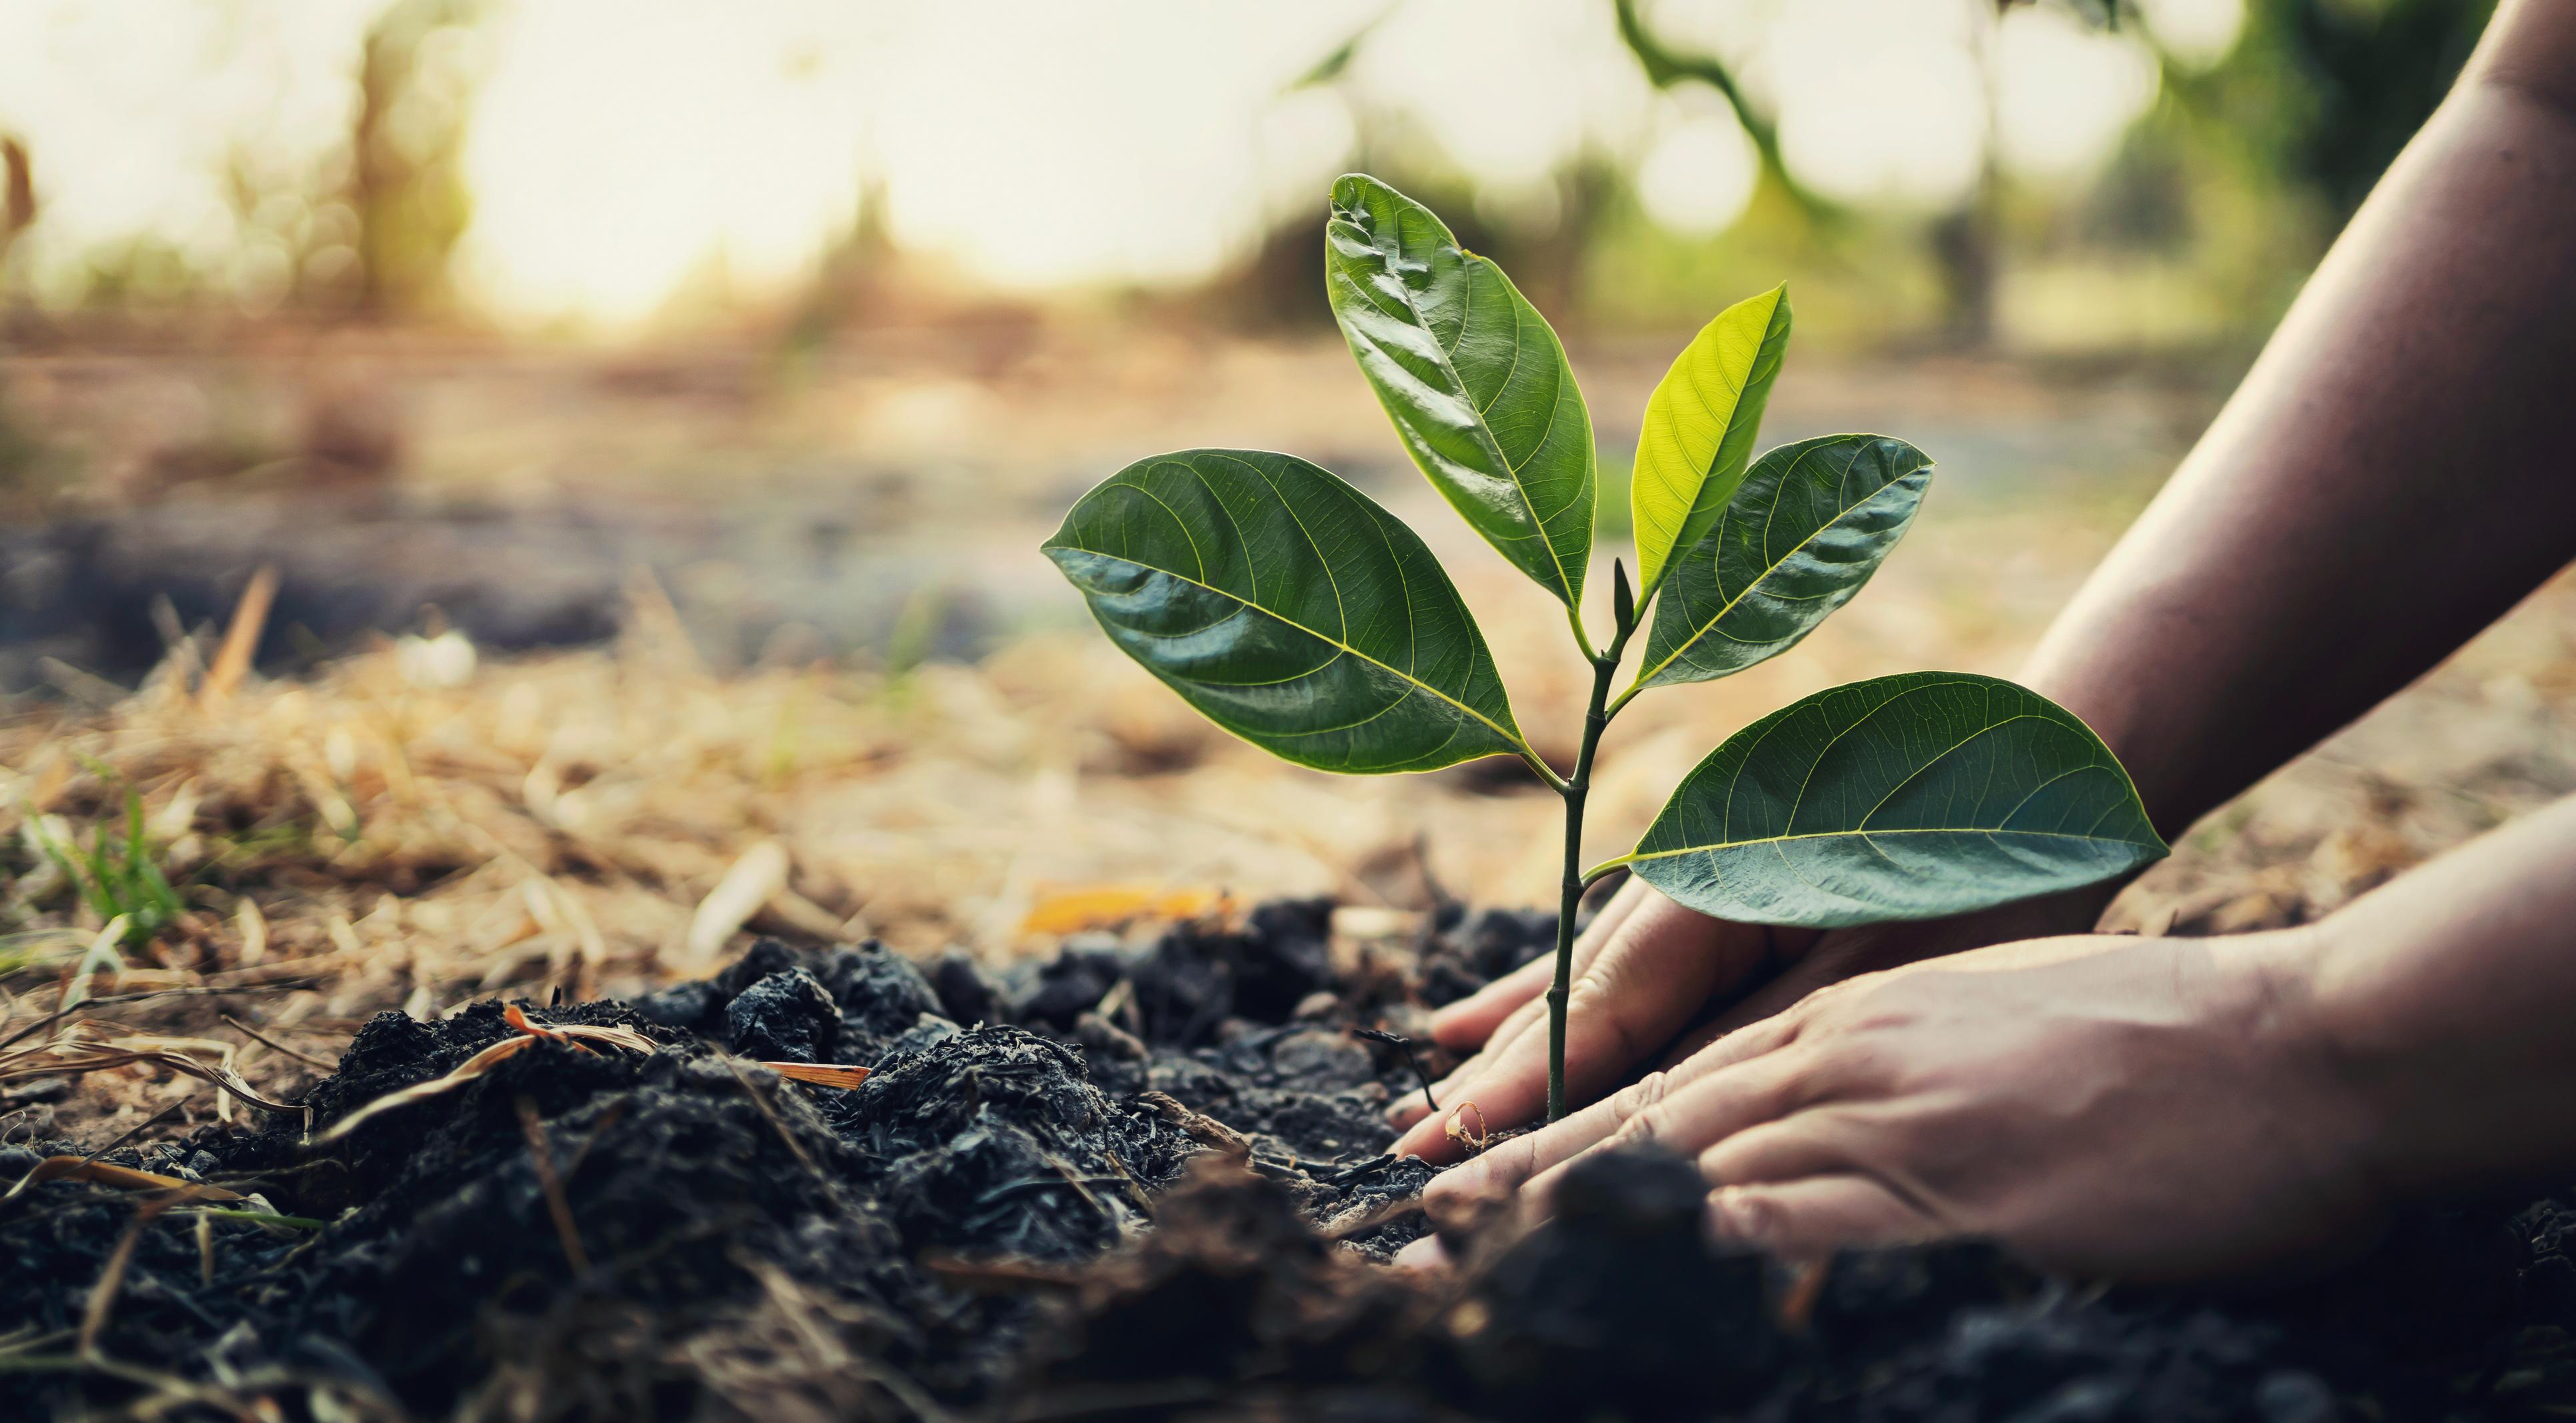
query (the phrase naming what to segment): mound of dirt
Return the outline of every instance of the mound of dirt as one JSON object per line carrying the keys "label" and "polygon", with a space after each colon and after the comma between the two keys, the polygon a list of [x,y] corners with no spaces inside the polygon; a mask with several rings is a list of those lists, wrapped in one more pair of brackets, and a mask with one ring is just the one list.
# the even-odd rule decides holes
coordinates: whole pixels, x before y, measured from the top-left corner
{"label": "mound of dirt", "polygon": [[[1266,904],[1240,924],[1176,929],[1140,951],[1092,940],[998,980],[956,955],[926,967],[875,946],[800,949],[767,940],[713,977],[632,1001],[519,1008],[534,1029],[622,1030],[622,1043],[527,1034],[494,1002],[431,1024],[382,1014],[304,1101],[312,1118],[109,1151],[102,1160],[247,1197],[49,1179],[0,1204],[0,1414],[126,1409],[169,1416],[569,1418],[1147,1418],[1964,1420],[2550,1418],[2576,1405],[2576,1211],[2563,1202],[2425,1213],[2336,1281],[2262,1300],[2077,1288],[1977,1246],[1854,1253],[1807,1271],[1704,1243],[1696,1172],[1653,1153],[1600,1158],[1569,1176],[1556,1220],[1461,1238],[1469,1269],[1428,1284],[1381,1263],[1424,1229],[1416,1201],[1433,1168],[1382,1155],[1389,1095],[1421,1089],[1404,1044],[1371,1038],[1546,947],[1542,916],[1450,916],[1411,955],[1350,953],[1331,939],[1329,903]],[[859,1086],[808,1085],[761,1064],[867,1064]],[[9,1180],[72,1143],[0,1152]],[[342,1125],[398,1091],[450,1084]]]}

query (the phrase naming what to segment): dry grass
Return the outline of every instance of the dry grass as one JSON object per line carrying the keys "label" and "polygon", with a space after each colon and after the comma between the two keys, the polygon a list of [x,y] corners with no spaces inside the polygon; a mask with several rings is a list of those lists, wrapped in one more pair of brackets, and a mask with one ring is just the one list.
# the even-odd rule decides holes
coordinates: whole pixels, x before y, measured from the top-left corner
{"label": "dry grass", "polygon": [[[227,1059],[248,1093],[288,1101],[367,1015],[392,1007],[427,1018],[486,995],[587,998],[708,971],[753,932],[885,939],[917,952],[959,944],[989,959],[1045,948],[1064,932],[1291,892],[1340,894],[1373,932],[1402,932],[1433,895],[1528,903],[1549,881],[1555,801],[1468,768],[1427,778],[1335,779],[1289,770],[1222,736],[1092,638],[1048,636],[1011,647],[980,667],[932,665],[900,677],[827,666],[709,675],[651,587],[637,588],[625,634],[611,647],[475,663],[460,645],[387,644],[295,682],[215,679],[222,661],[185,646],[138,691],[102,705],[39,705],[0,725],[0,1044],[100,1056],[68,1092],[42,1081],[0,1083],[0,1137],[22,1141],[79,1126],[95,1140],[185,1101],[160,1130],[174,1133],[217,1114]],[[2576,590],[2550,589],[2443,671],[2207,824],[2114,911],[2126,925],[2221,932],[2305,919],[2438,850],[2576,785]],[[2005,667],[2017,626],[1933,627],[1929,657],[1919,610],[1975,567],[1930,559],[1876,622],[1866,600],[1776,677],[1640,705],[1604,764],[1596,821],[1605,848],[1641,822],[1709,733],[1823,680],[1889,670],[1888,662]],[[115,948],[102,912],[36,844],[123,834],[128,792],[142,807],[146,841],[187,908],[144,941]],[[1528,726],[1559,724],[1572,679],[1555,680],[1543,635],[1506,623],[1495,641],[1506,664],[1542,669],[1515,686]]]}

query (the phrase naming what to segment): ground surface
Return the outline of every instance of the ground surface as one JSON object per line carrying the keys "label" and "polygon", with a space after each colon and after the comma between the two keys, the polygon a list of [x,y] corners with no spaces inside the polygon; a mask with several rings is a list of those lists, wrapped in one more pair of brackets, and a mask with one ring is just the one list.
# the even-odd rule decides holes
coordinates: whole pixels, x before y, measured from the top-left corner
{"label": "ground surface", "polygon": [[[180,1380],[196,1405],[537,1417],[653,1406],[791,1418],[1135,1409],[1570,1416],[1547,1380],[1633,1375],[1632,1412],[1658,1414],[1685,1365],[1736,1413],[1784,1417],[2546,1417],[2567,1405],[2560,1217],[2500,1207],[2429,1218],[2340,1293],[2369,1319],[2171,1299],[2102,1301],[1973,1252],[1892,1258],[1828,1276],[1808,1331],[1786,1328],[1778,1272],[1685,1248],[1652,1167],[1605,1179],[1584,1222],[1512,1248],[1466,1296],[1409,1294],[1320,1236],[1416,1183],[1392,1167],[1326,1182],[1377,1150],[1354,1098],[1403,1087],[1402,1066],[1345,1028],[1418,1026],[1417,1012],[1534,940],[1497,930],[1474,950],[1443,906],[1532,903],[1553,880],[1555,801],[1485,767],[1380,781],[1286,769],[1212,731],[1086,631],[1031,548],[1064,498],[1130,456],[1192,442],[1269,444],[1311,452],[1387,497],[1455,568],[1543,750],[1580,694],[1559,620],[1416,487],[1338,351],[1307,344],[1123,346],[1111,361],[1042,333],[936,352],[846,353],[781,387],[746,362],[495,361],[410,348],[287,352],[217,370],[189,355],[12,358],[8,391],[117,498],[5,534],[13,618],[41,592],[72,619],[0,632],[0,686],[48,685],[0,720],[0,1152],[102,1147],[127,1166],[225,1178],[322,1231],[173,1207],[135,1234],[121,1289],[99,1289],[136,1210],[113,1184],[52,1182],[1,1208],[0,1384],[22,1401],[124,1403]],[[1926,665],[2006,673],[2206,412],[2200,397],[1978,370],[1820,369],[1785,384],[1774,435],[1862,425],[1910,435],[1944,462],[1923,522],[1872,588],[1798,651],[1730,682],[1640,700],[1606,744],[1588,848],[1615,854],[1682,772],[1734,725],[1830,682]],[[2576,786],[2576,589],[2556,587],[2410,692],[2201,826],[2114,907],[2114,925],[2215,934],[2310,919],[2421,859]],[[549,1042],[508,1059],[490,1080],[389,1114],[309,1171],[301,1115],[261,1113],[173,1063],[238,1069],[247,1092],[331,1118],[509,1037],[500,999],[526,999],[539,1021],[640,1021],[659,1052],[591,1057]],[[1586,1295],[1621,1250],[1669,1262],[1725,1340],[1658,1338]],[[128,792],[173,895],[86,897],[46,847],[123,843]],[[215,489],[189,476],[224,426],[226,378],[291,469]],[[285,571],[261,673],[224,673],[215,638],[256,562]],[[763,933],[799,946],[739,1025],[708,987]],[[873,1062],[884,1076],[857,1091],[788,1085],[719,1056]],[[1653,363],[1601,353],[1594,404],[1630,403]],[[1277,895],[1332,897],[1331,912],[1288,935],[1250,908]],[[388,643],[355,629],[418,630],[425,598],[480,636]],[[918,970],[863,972],[819,947],[875,936]],[[571,611],[516,641],[605,640],[508,651],[492,630],[531,607]],[[1026,1026],[899,1045],[921,1015]],[[551,1170],[593,1269],[577,1283],[542,1175]],[[72,1354],[100,1296],[99,1366],[19,1368]],[[368,454],[366,409],[393,404],[391,453]],[[147,584],[171,595],[174,645],[152,623]],[[104,946],[100,929],[127,912],[161,921]],[[1350,1234],[1378,1246],[1414,1227],[1394,1218]]]}

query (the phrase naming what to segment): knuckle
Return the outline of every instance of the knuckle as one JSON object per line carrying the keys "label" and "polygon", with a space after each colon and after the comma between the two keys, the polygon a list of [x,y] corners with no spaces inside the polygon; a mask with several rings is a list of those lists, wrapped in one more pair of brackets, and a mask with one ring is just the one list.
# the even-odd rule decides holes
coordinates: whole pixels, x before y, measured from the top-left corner
{"label": "knuckle", "polygon": [[1568,995],[1569,1011],[1575,1007],[1596,1005],[1614,996],[1612,982],[1606,974],[1596,971],[1579,976],[1571,986]]}
{"label": "knuckle", "polygon": [[1612,1144],[1622,1146],[1635,1146],[1657,1141],[1668,1132],[1670,1124],[1669,1114],[1661,1103],[1654,1103],[1641,1108],[1634,1114],[1623,1120],[1611,1137]]}
{"label": "knuckle", "polygon": [[1659,1070],[1649,1074],[1619,1091],[1614,1097],[1614,1115],[1623,1123],[1661,1103],[1669,1092],[1670,1080],[1667,1073]]}
{"label": "knuckle", "polygon": [[1611,1032],[1623,1054],[1640,1050],[1640,1026],[1637,1019],[1635,995],[1623,991],[1621,976],[1615,966],[1599,970],[1576,982],[1569,994],[1569,1020],[1586,1023]]}

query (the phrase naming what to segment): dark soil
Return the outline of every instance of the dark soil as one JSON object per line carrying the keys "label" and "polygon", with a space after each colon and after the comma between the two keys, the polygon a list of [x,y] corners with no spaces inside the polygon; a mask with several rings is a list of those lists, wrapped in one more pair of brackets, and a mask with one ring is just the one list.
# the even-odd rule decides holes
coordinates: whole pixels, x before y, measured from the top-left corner
{"label": "dark soil", "polygon": [[[1421,1090],[1405,1049],[1358,1031],[1417,1028],[1421,1011],[1529,958],[1552,937],[1544,915],[1452,916],[1412,954],[1349,958],[1330,943],[1326,903],[1268,904],[1238,927],[1177,929],[1142,951],[1084,942],[1000,982],[957,955],[923,966],[873,947],[806,950],[766,941],[716,977],[632,1001],[527,1009],[537,1023],[623,1024],[662,1045],[650,1056],[540,1042],[463,1088],[384,1113],[327,1147],[289,1121],[109,1152],[103,1160],[257,1193],[233,1215],[137,1211],[137,1196],[82,1181],[45,1183],[0,1206],[0,1418],[123,1411],[173,1417],[759,1418],[1093,1418],[2103,1420],[2531,1419],[2576,1413],[2576,1201],[2427,1210],[2335,1280],[2260,1299],[2080,1288],[1976,1246],[1849,1253],[1813,1280],[1767,1259],[1703,1244],[1696,1173],[1669,1156],[1611,1156],[1572,1176],[1553,1224],[1462,1241],[1474,1265],[1457,1281],[1429,1286],[1380,1263],[1425,1228],[1413,1203],[1432,1168],[1381,1156],[1389,1094]],[[379,1015],[308,1098],[317,1134],[385,1093],[439,1076],[514,1032],[494,1003],[433,1024]],[[869,1063],[875,1074],[854,1090],[792,1084],[756,1061]],[[23,1176],[40,1152],[6,1148],[0,1180]],[[102,1302],[102,1280],[130,1237],[120,1283]]]}

